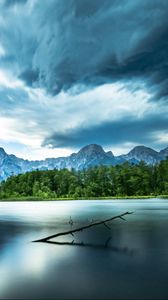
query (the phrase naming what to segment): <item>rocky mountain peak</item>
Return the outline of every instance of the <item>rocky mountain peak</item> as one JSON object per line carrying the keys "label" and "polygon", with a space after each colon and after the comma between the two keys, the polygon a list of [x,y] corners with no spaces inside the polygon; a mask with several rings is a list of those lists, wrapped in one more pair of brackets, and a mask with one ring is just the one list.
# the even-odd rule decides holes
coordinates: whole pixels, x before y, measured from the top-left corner
{"label": "rocky mountain peak", "polygon": [[113,158],[114,158],[114,153],[113,155],[112,151],[107,151],[106,154],[108,157]]}
{"label": "rocky mountain peak", "polygon": [[7,154],[3,148],[1,146],[0,148],[0,159],[3,159],[6,155],[7,157]]}
{"label": "rocky mountain peak", "polygon": [[99,154],[103,154],[105,153],[102,147],[102,146],[95,144],[92,144],[88,145],[84,147],[81,149],[80,150],[78,153],[79,154],[96,155]]}
{"label": "rocky mountain peak", "polygon": [[145,154],[156,154],[156,155],[159,153],[151,148],[147,147],[143,145],[139,145],[141,146],[137,146],[132,149],[128,154],[135,154],[133,155],[142,154],[140,155]]}
{"label": "rocky mountain peak", "polygon": [[128,154],[123,156],[124,158],[129,160],[134,159],[138,161],[144,161],[148,164],[154,164],[159,161],[160,157],[159,158],[159,153],[151,148],[141,145],[142,146],[137,146],[132,149]]}
{"label": "rocky mountain peak", "polygon": [[158,153],[164,158],[167,158],[168,156],[168,147],[165,148]]}
{"label": "rocky mountain peak", "polygon": [[0,148],[0,153],[5,153],[6,154],[5,150],[1,147]]}

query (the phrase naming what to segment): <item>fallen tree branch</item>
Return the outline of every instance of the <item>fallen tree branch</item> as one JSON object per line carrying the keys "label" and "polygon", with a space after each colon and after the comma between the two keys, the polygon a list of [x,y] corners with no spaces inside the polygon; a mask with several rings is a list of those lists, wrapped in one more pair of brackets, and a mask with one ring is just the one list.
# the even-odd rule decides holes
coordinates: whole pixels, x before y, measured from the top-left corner
{"label": "fallen tree branch", "polygon": [[53,235],[48,236],[44,238],[33,241],[34,242],[48,242],[50,239],[71,234],[72,236],[75,232],[79,232],[95,226],[103,224],[104,225],[110,229],[110,227],[105,223],[107,223],[118,218],[123,219],[123,216],[128,215],[134,213],[132,212],[126,212],[120,215],[115,216],[105,220],[96,222],[94,223],[92,223],[88,225],[71,230],[63,232],[58,233]]}

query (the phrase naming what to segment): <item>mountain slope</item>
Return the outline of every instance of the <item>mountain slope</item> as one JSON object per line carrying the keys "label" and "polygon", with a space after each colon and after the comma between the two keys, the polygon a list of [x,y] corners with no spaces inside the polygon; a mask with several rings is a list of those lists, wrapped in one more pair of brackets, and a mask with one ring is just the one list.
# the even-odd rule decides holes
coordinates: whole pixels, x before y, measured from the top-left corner
{"label": "mountain slope", "polygon": [[136,164],[142,161],[148,164],[155,164],[160,161],[165,159],[168,155],[168,147],[158,152],[150,148],[143,146],[137,146],[134,148],[126,155],[114,156],[111,151],[105,152],[103,148],[100,145],[92,144],[84,147],[77,152],[70,155],[66,157],[52,158],[48,158],[44,160],[31,161],[16,157],[15,155],[8,155],[3,148],[0,148],[0,181],[1,181],[12,175],[23,173],[37,169],[41,170],[58,169],[64,169],[62,168],[81,170],[85,168],[93,167],[99,165],[112,165],[121,164],[127,161]]}
{"label": "mountain slope", "polygon": [[162,158],[166,159],[168,156],[168,147],[166,147],[166,148],[160,151],[159,153]]}
{"label": "mountain slope", "polygon": [[126,160],[136,160],[138,162],[143,161],[147,163],[148,164],[154,164],[161,160],[162,159],[160,154],[156,151],[151,148],[143,146],[137,146],[131,150],[128,154],[121,156]]}

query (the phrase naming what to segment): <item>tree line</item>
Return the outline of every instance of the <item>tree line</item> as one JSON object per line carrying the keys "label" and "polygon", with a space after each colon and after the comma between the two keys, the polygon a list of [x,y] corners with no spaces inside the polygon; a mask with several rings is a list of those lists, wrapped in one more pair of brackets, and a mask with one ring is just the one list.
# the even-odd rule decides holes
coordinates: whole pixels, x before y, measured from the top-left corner
{"label": "tree line", "polygon": [[64,169],[60,170],[55,169],[53,170],[38,170],[10,177],[5,181],[1,182],[0,187],[0,199],[8,198],[31,197],[36,197],[49,199],[50,198],[66,198],[70,197],[76,199],[82,197],[86,198],[91,197],[129,196],[168,195],[168,160],[165,160],[156,165],[147,165],[143,162],[141,162],[137,165],[130,164],[127,162],[121,165],[111,166],[100,166],[80,171]]}

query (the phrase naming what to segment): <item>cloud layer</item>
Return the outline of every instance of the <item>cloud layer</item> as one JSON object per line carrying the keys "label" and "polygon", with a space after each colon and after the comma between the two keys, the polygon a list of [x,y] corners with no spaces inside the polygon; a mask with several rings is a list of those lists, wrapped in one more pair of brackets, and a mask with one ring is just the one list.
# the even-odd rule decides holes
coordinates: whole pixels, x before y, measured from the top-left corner
{"label": "cloud layer", "polygon": [[45,0],[41,1],[37,0],[25,0],[17,1],[3,0],[0,8],[3,13],[1,19],[0,25],[1,37],[1,43],[7,54],[1,58],[1,62],[5,67],[14,68],[14,70],[27,84],[34,85],[38,85],[43,87],[53,94],[57,93],[62,89],[66,90],[76,84],[82,83],[88,88],[108,82],[114,82],[122,79],[127,80],[138,78],[145,80],[151,86],[155,85],[157,99],[167,95],[167,85],[168,63],[167,55],[168,49],[168,11],[167,0],[136,0],[124,1],[98,0]]}
{"label": "cloud layer", "polygon": [[1,14],[0,19],[0,125],[4,128],[0,137],[1,145],[5,141],[14,144],[35,148],[47,147],[56,148],[60,154],[73,150],[90,143],[98,143],[108,148],[117,149],[139,144],[144,144],[159,149],[167,145],[168,141],[168,55],[168,9],[167,0],[112,0],[1,0],[0,5]]}

